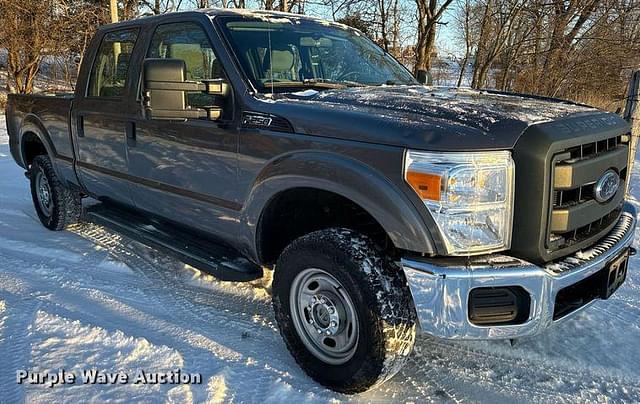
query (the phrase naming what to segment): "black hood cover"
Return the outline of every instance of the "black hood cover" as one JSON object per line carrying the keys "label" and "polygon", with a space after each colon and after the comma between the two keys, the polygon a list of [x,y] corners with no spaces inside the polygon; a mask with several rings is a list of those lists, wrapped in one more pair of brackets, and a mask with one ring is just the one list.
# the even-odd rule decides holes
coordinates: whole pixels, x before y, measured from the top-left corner
{"label": "black hood cover", "polygon": [[600,110],[563,101],[502,93],[451,88],[434,88],[419,86],[382,86],[319,91],[308,90],[295,93],[277,94],[260,99],[261,110],[284,117],[291,122],[297,133],[428,150],[491,150],[512,148],[525,129],[531,125],[563,118],[568,116],[602,114]]}

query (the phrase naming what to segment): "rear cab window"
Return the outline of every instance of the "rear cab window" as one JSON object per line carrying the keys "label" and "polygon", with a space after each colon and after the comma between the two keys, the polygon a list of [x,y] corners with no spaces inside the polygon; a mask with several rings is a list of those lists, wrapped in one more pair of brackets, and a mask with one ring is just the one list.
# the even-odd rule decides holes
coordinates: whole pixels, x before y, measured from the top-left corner
{"label": "rear cab window", "polygon": [[138,28],[131,28],[108,32],[104,35],[94,61],[91,71],[87,95],[89,97],[112,98],[117,98],[122,97],[125,93],[129,75],[131,56],[137,40],[138,34]]}

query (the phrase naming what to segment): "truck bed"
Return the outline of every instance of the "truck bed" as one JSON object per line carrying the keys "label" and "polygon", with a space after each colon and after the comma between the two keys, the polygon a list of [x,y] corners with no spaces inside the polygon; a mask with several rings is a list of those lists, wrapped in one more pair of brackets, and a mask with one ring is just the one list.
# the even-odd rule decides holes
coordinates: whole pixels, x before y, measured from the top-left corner
{"label": "truck bed", "polygon": [[24,161],[21,152],[21,146],[20,134],[21,130],[29,125],[42,126],[48,134],[54,158],[70,161],[74,158],[69,125],[70,113],[74,95],[70,93],[43,93],[41,94],[9,94],[6,112],[6,120],[11,152],[17,163],[26,169],[28,163]]}

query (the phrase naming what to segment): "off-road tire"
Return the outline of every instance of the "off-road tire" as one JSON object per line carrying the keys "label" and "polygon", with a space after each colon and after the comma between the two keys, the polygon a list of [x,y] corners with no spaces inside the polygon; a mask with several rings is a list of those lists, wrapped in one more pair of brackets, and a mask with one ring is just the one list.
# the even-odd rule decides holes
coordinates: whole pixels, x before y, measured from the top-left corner
{"label": "off-road tire", "polygon": [[[40,155],[35,157],[29,169],[28,175],[30,180],[30,185],[32,197],[35,209],[42,224],[47,228],[54,231],[59,231],[70,225],[79,221],[82,213],[82,208],[81,195],[77,192],[70,189],[64,185],[57,175],[52,165],[50,158],[46,155]],[[51,214],[48,214],[42,209],[38,200],[38,193],[36,181],[36,176],[40,170],[47,179],[50,190],[50,196],[52,204]]]}
{"label": "off-road tire", "polygon": [[[397,264],[378,249],[368,237],[347,229],[328,229],[311,233],[294,240],[280,256],[276,266],[273,284],[273,304],[278,326],[288,349],[302,369],[317,382],[336,391],[349,394],[365,391],[389,379],[400,370],[411,353],[415,342],[416,318],[410,294],[404,274]],[[353,356],[345,364],[331,365],[319,359],[306,348],[293,323],[290,305],[291,286],[298,273],[310,268],[318,268],[330,274],[341,283],[353,301],[359,321],[359,339]]]}

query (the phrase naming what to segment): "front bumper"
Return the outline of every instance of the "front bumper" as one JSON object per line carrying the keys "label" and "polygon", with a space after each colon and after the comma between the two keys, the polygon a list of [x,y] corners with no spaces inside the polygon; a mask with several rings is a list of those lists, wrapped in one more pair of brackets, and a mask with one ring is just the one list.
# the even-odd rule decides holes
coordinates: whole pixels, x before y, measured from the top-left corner
{"label": "front bumper", "polygon": [[[565,258],[559,262],[542,267],[515,258],[499,255],[493,255],[465,263],[453,259],[456,263],[443,264],[443,260],[424,260],[402,259],[401,263],[410,287],[422,332],[439,337],[451,339],[510,339],[537,334],[554,323],[566,319],[588,306],[590,302],[561,318],[554,320],[556,297],[559,291],[595,274],[630,247],[634,239],[636,223],[636,210],[631,204],[625,203],[620,220],[611,232],[589,249]],[[521,324],[481,326],[471,323],[468,314],[469,295],[471,290],[481,287],[496,287],[520,286],[530,294],[531,304],[528,319]]]}

